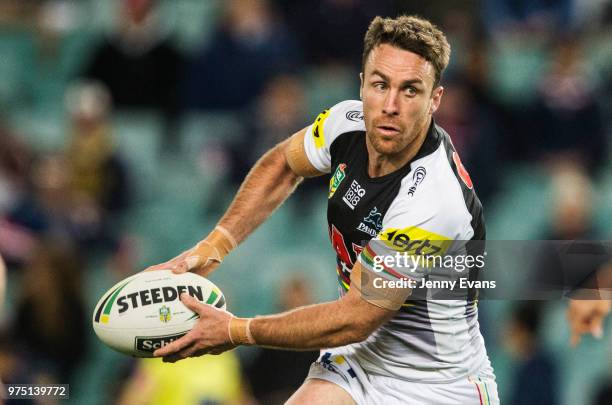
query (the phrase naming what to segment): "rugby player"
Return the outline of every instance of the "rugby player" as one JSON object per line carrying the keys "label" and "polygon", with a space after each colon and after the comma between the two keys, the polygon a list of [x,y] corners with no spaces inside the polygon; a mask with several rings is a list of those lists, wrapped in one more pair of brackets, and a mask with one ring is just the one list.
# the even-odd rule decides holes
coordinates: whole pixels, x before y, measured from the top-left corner
{"label": "rugby player", "polygon": [[[320,114],[313,124],[271,149],[255,164],[217,227],[200,243],[171,260],[146,270],[171,268],[176,272],[192,271],[206,276],[289,196],[302,178],[332,173],[327,214],[331,241],[337,255],[337,273],[341,288],[340,300],[304,307],[280,314],[246,319],[212,308],[184,295],[181,301],[201,317],[190,333],[154,353],[170,362],[204,354],[217,354],[241,344],[293,350],[322,349],[319,359],[312,365],[306,381],[287,402],[291,404],[494,404],[499,402],[493,372],[480,334],[475,299],[407,301],[411,288],[382,288],[371,294],[364,291],[377,276],[390,281],[419,276],[404,269],[386,267],[384,272],[373,271],[373,258],[392,245],[409,252],[412,241],[422,242],[421,248],[436,241],[456,241],[456,251],[466,250],[466,241],[486,238],[481,204],[448,134],[435,124],[432,117],[442,101],[441,76],[449,61],[450,47],[443,33],[428,21],[411,15],[392,19],[374,18],[365,36],[359,101],[343,101]],[[390,242],[374,246],[375,239]]]}

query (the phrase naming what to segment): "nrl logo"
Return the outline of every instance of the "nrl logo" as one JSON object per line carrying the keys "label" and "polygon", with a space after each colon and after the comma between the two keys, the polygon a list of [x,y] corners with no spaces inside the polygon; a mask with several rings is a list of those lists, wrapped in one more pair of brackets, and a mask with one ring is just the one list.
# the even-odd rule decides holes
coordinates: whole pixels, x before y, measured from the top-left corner
{"label": "nrl logo", "polygon": [[159,317],[162,322],[166,323],[170,321],[171,319],[171,313],[170,308],[164,305],[159,309]]}
{"label": "nrl logo", "polygon": [[330,179],[329,185],[329,189],[328,200],[332,197],[343,180],[345,179],[346,175],[345,170],[347,165],[341,162],[337,167],[334,173]]}

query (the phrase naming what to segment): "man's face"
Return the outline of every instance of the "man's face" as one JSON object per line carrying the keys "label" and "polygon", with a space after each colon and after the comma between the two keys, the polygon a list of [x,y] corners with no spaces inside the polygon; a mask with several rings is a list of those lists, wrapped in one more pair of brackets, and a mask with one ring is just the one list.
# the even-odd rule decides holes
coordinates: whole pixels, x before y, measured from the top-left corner
{"label": "man's face", "polygon": [[387,44],[383,44],[376,47],[371,51],[365,64],[364,71],[361,75],[361,94],[363,102],[364,116],[368,140],[374,150],[383,155],[396,155],[406,151],[422,131],[426,131],[431,114],[438,108],[444,88],[439,86],[434,89],[435,73],[433,65],[417,54]]}

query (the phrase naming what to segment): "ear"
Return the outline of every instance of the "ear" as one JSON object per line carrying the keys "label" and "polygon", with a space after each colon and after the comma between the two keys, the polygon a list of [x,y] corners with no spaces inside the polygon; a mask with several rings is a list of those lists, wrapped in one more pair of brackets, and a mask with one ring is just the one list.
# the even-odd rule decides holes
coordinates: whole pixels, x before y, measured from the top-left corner
{"label": "ear", "polygon": [[359,75],[360,79],[360,84],[359,95],[361,101],[363,99],[363,95],[364,77],[363,72],[362,71]]}
{"label": "ear", "polygon": [[433,90],[432,95],[429,114],[432,114],[436,112],[439,106],[444,92],[444,88],[441,86],[439,86]]}

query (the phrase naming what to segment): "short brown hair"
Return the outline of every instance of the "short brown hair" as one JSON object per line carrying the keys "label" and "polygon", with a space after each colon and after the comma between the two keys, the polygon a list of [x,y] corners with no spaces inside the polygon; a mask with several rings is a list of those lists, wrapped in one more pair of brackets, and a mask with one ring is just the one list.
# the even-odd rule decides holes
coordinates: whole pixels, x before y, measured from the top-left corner
{"label": "short brown hair", "polygon": [[364,37],[364,48],[362,62],[364,71],[367,58],[372,50],[378,45],[387,44],[418,54],[433,65],[435,70],[435,77],[434,88],[439,83],[443,72],[449,62],[451,49],[445,34],[429,21],[416,16],[409,16],[403,15],[396,18],[383,18],[378,16],[373,19]]}

